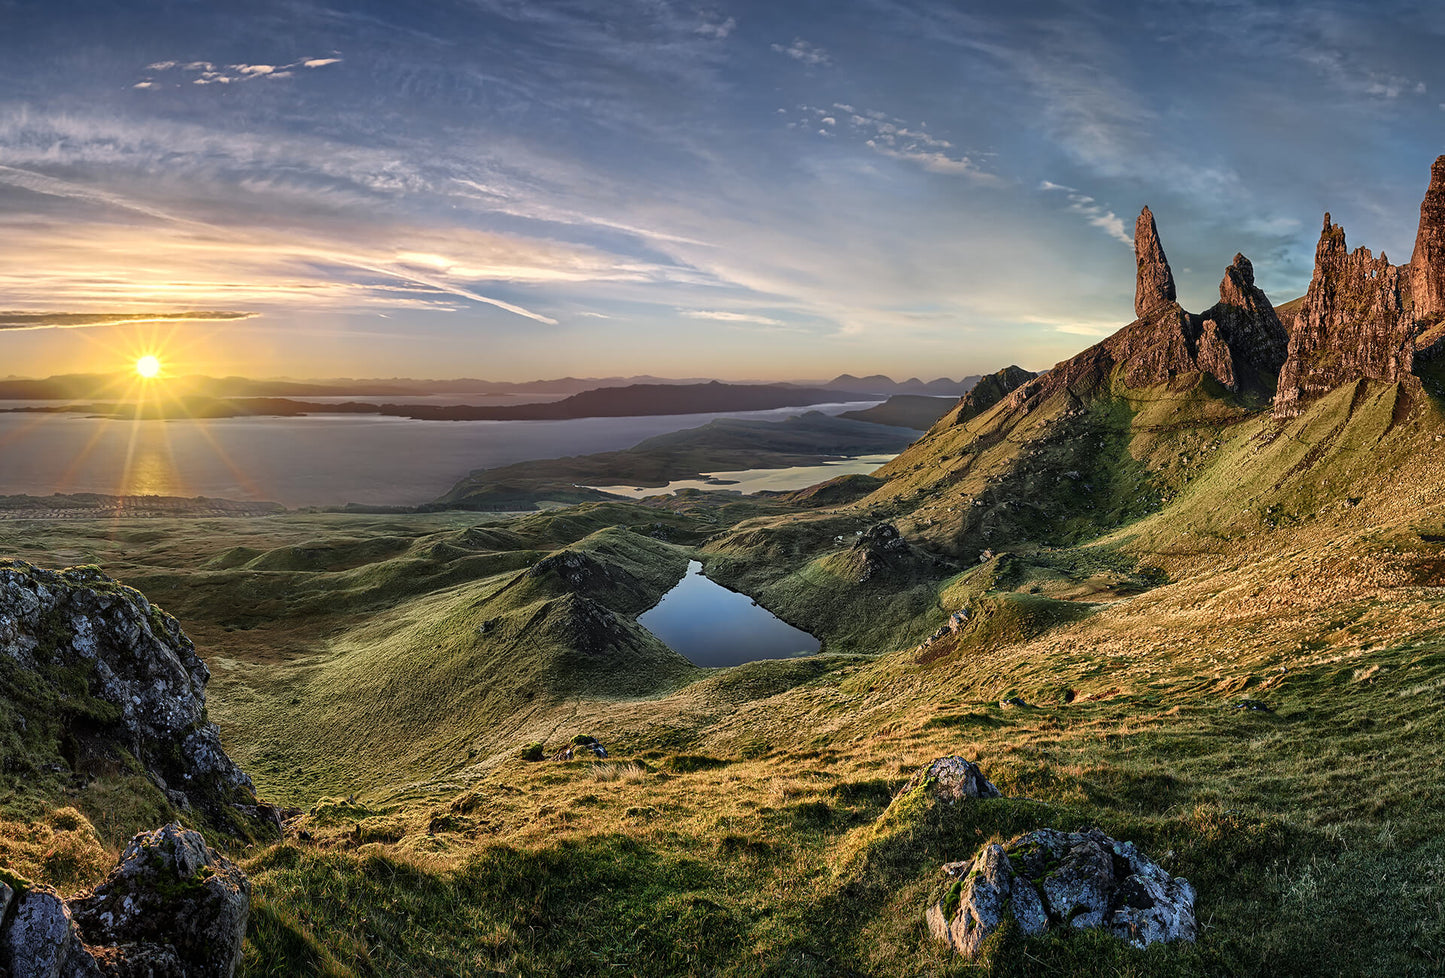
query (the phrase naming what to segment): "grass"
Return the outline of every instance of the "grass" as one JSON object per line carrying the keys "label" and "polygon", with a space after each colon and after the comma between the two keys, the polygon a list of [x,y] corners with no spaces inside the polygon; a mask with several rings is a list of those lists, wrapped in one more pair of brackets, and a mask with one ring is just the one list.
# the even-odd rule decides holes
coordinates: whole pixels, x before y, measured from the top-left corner
{"label": "grass", "polygon": [[[941,865],[1035,828],[1096,826],[1128,840],[1198,888],[1199,942],[1137,951],[1100,935],[997,936],[981,973],[1111,975],[1438,975],[1445,925],[1445,488],[1434,437],[1445,429],[1432,402],[1385,384],[1340,390],[1282,426],[1202,387],[1185,383],[1078,404],[1064,398],[1020,413],[1007,403],[931,433],[855,494],[750,504],[686,495],[645,506],[604,503],[507,520],[474,515],[282,516],[236,521],[0,525],[0,547],[45,564],[95,562],[179,615],[212,666],[211,705],[228,745],[270,798],[306,808],[285,843],[235,851],[256,887],[243,975],[676,974],[743,975],[979,974],[926,936],[922,911],[942,894]],[[636,628],[634,617],[677,579],[688,559],[825,639],[824,655],[717,670],[693,670]],[[81,831],[56,813],[71,804],[92,821],[101,851],[111,838],[61,777],[24,788],[5,778],[0,806],[17,864],[44,880],[49,839]],[[926,762],[948,753],[973,758],[1007,798],[947,807],[893,794]],[[909,548],[869,566],[856,534],[885,519],[902,529]],[[610,758],[541,761],[581,733],[598,738]],[[924,644],[961,607],[971,612],[964,627]],[[143,825],[143,806],[114,809]]]}

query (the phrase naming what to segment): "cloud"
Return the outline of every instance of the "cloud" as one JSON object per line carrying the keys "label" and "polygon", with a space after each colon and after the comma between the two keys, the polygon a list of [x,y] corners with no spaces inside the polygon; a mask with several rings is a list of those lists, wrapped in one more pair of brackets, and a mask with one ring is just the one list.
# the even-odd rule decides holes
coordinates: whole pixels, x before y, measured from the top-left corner
{"label": "cloud", "polygon": [[137,312],[121,313],[80,313],[58,312],[26,313],[0,311],[0,330],[66,329],[168,322],[228,322],[252,318],[257,314],[249,312],[210,311],[166,313]]}
{"label": "cloud", "polygon": [[[955,149],[953,142],[930,133],[926,123],[912,123],[876,110],[857,110],[851,104],[835,103],[828,109],[803,105],[798,108],[805,114],[805,121],[789,123],[791,127],[819,125],[818,134],[828,136],[842,129],[863,140],[863,144],[880,155],[917,164],[931,172],[947,175],[964,176],[985,183],[996,182],[998,177],[980,169],[968,155],[951,155],[947,151]],[[839,127],[839,117],[835,112],[842,113],[843,125]]]}
{"label": "cloud", "polygon": [[724,311],[706,310],[680,310],[680,314],[688,318],[729,323],[746,323],[769,326],[784,326],[785,323],[777,319],[749,313],[740,313]]}
{"label": "cloud", "polygon": [[800,38],[795,38],[790,45],[784,45],[777,43],[770,45],[773,51],[787,56],[809,67],[825,67],[831,65],[831,58],[825,50]]}
{"label": "cloud", "polygon": [[[183,64],[176,61],[159,61],[147,65],[145,71],[158,75],[173,72],[194,74],[189,83],[199,86],[218,84],[228,85],[233,83],[263,79],[281,80],[293,77],[297,68],[315,69],[341,63],[342,59],[338,57],[322,58],[303,58],[285,65],[240,63],[217,66],[214,62],[198,61]],[[155,77],[146,77],[131,87],[138,89],[152,89],[161,87],[161,82]],[[183,78],[174,84],[185,83]]]}
{"label": "cloud", "polygon": [[1045,180],[1039,184],[1039,189],[1047,193],[1063,193],[1068,201],[1067,210],[1080,216],[1091,226],[1098,228],[1116,240],[1132,248],[1133,240],[1126,227],[1124,220],[1100,204],[1092,197],[1082,193],[1073,188]]}
{"label": "cloud", "polygon": [[735,18],[729,17],[721,21],[706,20],[696,28],[695,33],[701,36],[719,40],[726,39],[736,27],[737,23]]}

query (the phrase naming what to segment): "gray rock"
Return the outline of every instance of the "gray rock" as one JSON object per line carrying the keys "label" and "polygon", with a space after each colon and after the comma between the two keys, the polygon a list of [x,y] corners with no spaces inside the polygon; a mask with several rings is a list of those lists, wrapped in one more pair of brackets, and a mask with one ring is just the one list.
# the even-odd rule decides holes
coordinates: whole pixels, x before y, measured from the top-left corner
{"label": "gray rock", "polygon": [[238,868],[209,847],[199,833],[172,823],[157,830],[137,835],[128,845],[117,868],[89,896],[72,901],[71,908],[80,931],[89,945],[106,948],[117,961],[127,962],[124,974],[149,974],[156,978],[231,978],[240,960],[249,908],[250,883]]}
{"label": "gray rock", "polygon": [[13,889],[8,885],[0,880],[0,927],[3,927],[4,922],[15,896]]}
{"label": "gray rock", "polygon": [[0,935],[0,967],[16,978],[100,978],[102,973],[82,938],[67,904],[53,890],[38,887],[26,891],[15,900],[14,914]]}
{"label": "gray rock", "polygon": [[210,673],[176,619],[151,605],[143,595],[86,566],[53,573],[19,560],[0,560],[0,653],[43,678],[62,670],[83,676],[86,694],[114,708],[114,721],[89,727],[76,739],[77,749],[71,763],[80,775],[106,769],[119,749],[130,753],[142,764],[152,781],[182,809],[197,807],[225,826],[233,816],[233,803],[255,803],[252,781],[224,754],[217,727],[207,719],[205,689]]}
{"label": "gray rock", "polygon": [[1129,843],[1115,840],[1096,829],[1069,833],[1042,828],[1004,845],[989,844],[970,862],[949,863],[943,868],[949,881],[942,898],[927,909],[925,919],[932,935],[970,958],[976,957],[982,944],[1007,916],[1011,916],[1025,935],[1036,935],[1052,927],[1101,928],[1139,948],[1160,941],[1195,940],[1194,889],[1185,879],[1173,877]]}
{"label": "gray rock", "polygon": [[940,801],[951,804],[966,799],[997,798],[1002,796],[1000,791],[987,779],[976,765],[961,756],[947,756],[936,759],[916,773],[899,793],[898,797],[903,797],[914,791],[921,790]]}

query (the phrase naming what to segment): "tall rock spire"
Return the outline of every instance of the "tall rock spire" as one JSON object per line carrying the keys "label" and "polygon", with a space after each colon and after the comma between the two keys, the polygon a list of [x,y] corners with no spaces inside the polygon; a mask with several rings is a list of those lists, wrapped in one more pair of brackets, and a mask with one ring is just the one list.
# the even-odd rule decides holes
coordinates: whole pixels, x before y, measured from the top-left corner
{"label": "tall rock spire", "polygon": [[1176,290],[1171,271],[1160,242],[1152,213],[1146,205],[1136,221],[1134,244],[1137,268],[1135,308],[1136,316],[1142,318],[1157,306],[1176,301]]}
{"label": "tall rock spire", "polygon": [[1432,166],[1430,184],[1421,206],[1420,221],[1413,255],[1409,267],[1409,284],[1415,319],[1420,320],[1439,318],[1445,311],[1445,156],[1439,156]]}

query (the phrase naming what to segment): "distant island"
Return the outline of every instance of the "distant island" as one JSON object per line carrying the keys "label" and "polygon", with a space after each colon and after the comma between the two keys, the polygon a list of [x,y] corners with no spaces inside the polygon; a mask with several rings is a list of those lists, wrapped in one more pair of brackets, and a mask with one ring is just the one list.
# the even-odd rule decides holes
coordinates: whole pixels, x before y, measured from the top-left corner
{"label": "distant island", "polygon": [[857,395],[842,391],[777,385],[738,385],[714,381],[701,384],[641,384],[585,391],[559,401],[501,406],[404,404],[360,402],[325,403],[273,397],[241,397],[221,398],[192,395],[133,404],[121,402],[78,403],[54,406],[29,406],[0,409],[7,412],[72,413],[129,419],[211,419],[258,416],[291,417],[323,413],[369,414],[433,421],[518,420],[563,420],[593,417],[625,417],[766,410],[808,406],[856,399]]}
{"label": "distant island", "polygon": [[[913,377],[900,383],[880,374],[860,378],[846,373],[827,381],[809,380],[786,382],[750,381],[722,381],[718,378],[662,378],[646,375],[626,377],[584,378],[567,377],[518,382],[463,378],[433,380],[404,378],[375,379],[337,378],[305,380],[188,375],[165,378],[165,389],[177,396],[216,399],[338,397],[376,398],[431,397],[452,394],[505,396],[570,395],[604,388],[673,386],[694,387],[717,381],[727,386],[779,386],[871,395],[920,394],[957,397],[967,391],[979,377],[970,375],[957,382],[944,378],[925,382]],[[39,379],[12,377],[0,379],[0,400],[33,400],[104,401],[126,397],[137,379],[132,372],[105,374],[68,374]]]}

